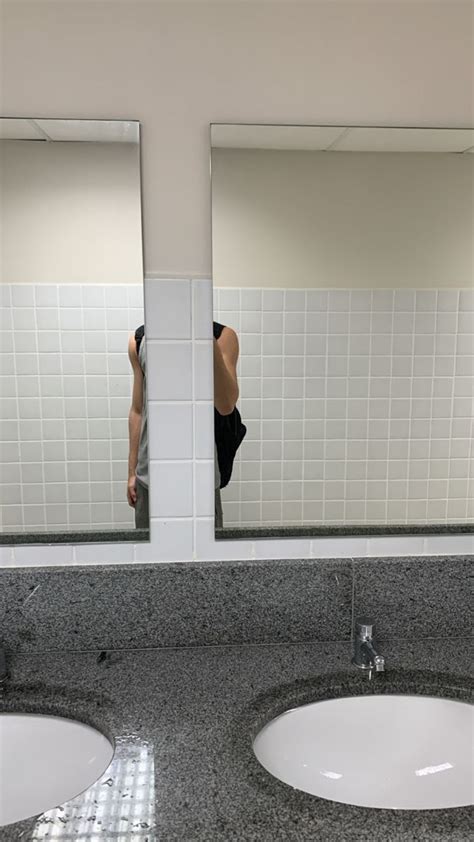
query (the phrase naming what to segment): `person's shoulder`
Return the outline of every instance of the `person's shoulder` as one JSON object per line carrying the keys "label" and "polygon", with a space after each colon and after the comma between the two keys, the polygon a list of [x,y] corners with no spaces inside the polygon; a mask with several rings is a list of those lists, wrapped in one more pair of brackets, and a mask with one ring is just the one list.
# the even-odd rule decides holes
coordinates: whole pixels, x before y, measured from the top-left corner
{"label": "person's shoulder", "polygon": [[229,357],[237,360],[239,353],[239,345],[238,336],[235,330],[231,327],[225,326],[218,340],[218,343],[223,353],[226,353]]}
{"label": "person's shoulder", "polygon": [[226,325],[222,325],[223,328],[221,333],[221,337],[227,339],[233,339],[237,340],[238,338],[237,333],[234,328],[231,327]]}
{"label": "person's shoulder", "polygon": [[132,365],[138,364],[138,355],[137,351],[135,333],[130,333],[128,340],[128,354],[130,361]]}

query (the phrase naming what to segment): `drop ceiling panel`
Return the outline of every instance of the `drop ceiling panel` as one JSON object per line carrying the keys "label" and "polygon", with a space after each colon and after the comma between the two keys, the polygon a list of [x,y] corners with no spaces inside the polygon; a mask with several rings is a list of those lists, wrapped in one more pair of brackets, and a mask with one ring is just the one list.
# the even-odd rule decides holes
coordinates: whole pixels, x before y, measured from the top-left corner
{"label": "drop ceiling panel", "polygon": [[211,125],[211,147],[289,150],[323,150],[335,142],[346,130],[340,127],[294,126],[244,125]]}
{"label": "drop ceiling panel", "polygon": [[0,138],[5,139],[28,140],[45,140],[44,136],[34,123],[34,121],[22,118],[0,118]]}
{"label": "drop ceiling panel", "polygon": [[36,121],[38,125],[48,136],[53,141],[108,142],[118,142],[139,143],[139,122],[123,121],[68,120],[58,120],[42,119]]}
{"label": "drop ceiling panel", "polygon": [[468,129],[446,129],[392,128],[361,128],[351,129],[334,144],[332,148],[336,151],[365,151],[388,152],[463,152],[474,145],[474,130]]}

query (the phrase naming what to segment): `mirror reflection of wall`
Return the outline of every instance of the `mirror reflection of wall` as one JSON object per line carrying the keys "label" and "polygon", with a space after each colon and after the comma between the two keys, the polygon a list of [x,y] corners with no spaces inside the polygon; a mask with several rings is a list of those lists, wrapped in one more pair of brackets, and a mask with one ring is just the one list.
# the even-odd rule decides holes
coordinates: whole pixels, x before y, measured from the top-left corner
{"label": "mirror reflection of wall", "polygon": [[134,529],[134,512],[127,503],[128,415],[131,401],[132,373],[127,354],[129,334],[143,323],[143,296],[139,124],[112,121],[1,120],[0,161],[2,204],[1,311],[2,315],[1,376],[1,533],[82,532]]}
{"label": "mirror reflection of wall", "polygon": [[266,526],[365,527],[464,524],[474,522],[472,429],[473,319],[473,132],[469,130],[349,129],[325,127],[215,126],[211,131],[214,319],[235,329],[240,338],[239,407],[248,431],[236,459],[231,483],[223,492],[224,526],[261,528]]}

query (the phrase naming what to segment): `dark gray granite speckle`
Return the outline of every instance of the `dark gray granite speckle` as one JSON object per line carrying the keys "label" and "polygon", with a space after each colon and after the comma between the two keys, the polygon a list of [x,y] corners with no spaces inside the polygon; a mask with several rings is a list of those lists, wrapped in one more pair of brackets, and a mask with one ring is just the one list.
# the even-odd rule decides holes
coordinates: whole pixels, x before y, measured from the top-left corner
{"label": "dark gray granite speckle", "polygon": [[216,528],[215,533],[216,540],[226,540],[278,538],[286,538],[356,536],[412,535],[474,534],[474,523],[462,522],[463,523],[431,524],[372,524],[321,525],[301,525],[242,527],[228,527]]}
{"label": "dark gray granite speckle", "polygon": [[436,636],[469,634],[472,624],[472,604],[468,578],[473,563],[470,556],[425,556],[410,558],[388,558],[233,561],[219,562],[20,568],[0,568],[0,624],[4,645],[12,651],[31,652],[95,649],[118,649],[264,643],[291,643],[318,640],[350,640],[353,615],[372,614],[380,637],[423,639]]}
{"label": "dark gray granite speckle", "polygon": [[[417,645],[405,643],[384,648],[388,672],[370,682],[350,665],[349,643],[325,643],[103,653],[94,652],[47,655],[16,655],[9,658],[10,680],[0,699],[0,710],[48,712],[77,718],[97,727],[130,752],[139,745],[149,760],[147,770],[151,780],[137,816],[146,824],[136,836],[137,812],[131,809],[130,795],[112,772],[98,783],[121,800],[121,810],[104,810],[101,817],[90,811],[84,816],[88,835],[98,834],[108,842],[116,837],[132,842],[138,838],[154,842],[308,842],[319,840],[326,842],[431,842],[438,839],[465,842],[470,838],[470,812],[467,808],[427,811],[372,810],[329,802],[291,789],[264,772],[252,755],[251,740],[259,726],[283,709],[314,699],[365,692],[413,692],[467,699],[469,693],[465,676],[470,668],[471,650],[469,643],[461,640],[438,640]],[[32,839],[35,827],[52,827],[56,841],[71,840],[75,800],[37,819],[29,819],[2,829],[1,842]]]}
{"label": "dark gray granite speckle", "polygon": [[5,648],[15,651],[30,652],[94,649],[126,649],[174,646],[290,642],[322,639],[349,640],[351,631],[352,573],[350,560],[322,560],[257,561],[114,565],[0,569],[0,623]]}
{"label": "dark gray granite speckle", "polygon": [[4,533],[0,534],[0,545],[39,545],[93,543],[120,543],[124,542],[133,543],[146,542],[150,541],[150,531],[146,529],[136,529],[120,530],[111,530],[70,531],[62,532],[56,531],[46,532]]}
{"label": "dark gray granite speckle", "polygon": [[400,559],[374,558],[354,559],[354,615],[370,615],[376,620],[378,637],[412,637],[469,636],[472,632],[473,609],[472,590],[469,586],[473,568],[473,556],[431,557],[426,556]]}

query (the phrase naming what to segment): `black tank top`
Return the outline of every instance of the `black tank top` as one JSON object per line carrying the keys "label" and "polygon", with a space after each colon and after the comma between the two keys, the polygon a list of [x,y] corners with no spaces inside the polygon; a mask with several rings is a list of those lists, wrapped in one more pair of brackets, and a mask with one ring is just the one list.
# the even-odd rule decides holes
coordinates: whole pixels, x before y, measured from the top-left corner
{"label": "black tank top", "polygon": [[[233,412],[229,415],[223,416],[214,408],[215,432],[215,440],[217,452],[220,475],[221,479],[220,484],[220,488],[224,488],[230,481],[235,455],[246,433],[246,427],[242,422],[240,414],[238,409],[235,406]],[[213,322],[213,335],[216,340],[220,337],[223,331],[226,326],[217,322]]]}
{"label": "black tank top", "polygon": [[217,322],[213,322],[213,335],[216,340],[219,339],[225,327],[225,325],[223,325]]}

